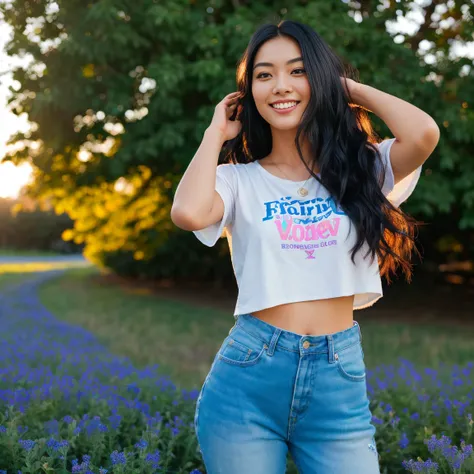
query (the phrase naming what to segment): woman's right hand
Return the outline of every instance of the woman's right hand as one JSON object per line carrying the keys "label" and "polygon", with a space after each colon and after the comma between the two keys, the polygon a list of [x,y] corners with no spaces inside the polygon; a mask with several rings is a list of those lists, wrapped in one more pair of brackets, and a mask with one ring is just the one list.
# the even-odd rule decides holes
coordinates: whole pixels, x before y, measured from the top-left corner
{"label": "woman's right hand", "polygon": [[218,132],[222,137],[223,141],[231,140],[237,136],[241,130],[243,124],[238,120],[230,120],[230,118],[233,114],[238,104],[238,100],[241,95],[240,91],[227,94],[222,101],[217,104],[211,123],[209,128]]}

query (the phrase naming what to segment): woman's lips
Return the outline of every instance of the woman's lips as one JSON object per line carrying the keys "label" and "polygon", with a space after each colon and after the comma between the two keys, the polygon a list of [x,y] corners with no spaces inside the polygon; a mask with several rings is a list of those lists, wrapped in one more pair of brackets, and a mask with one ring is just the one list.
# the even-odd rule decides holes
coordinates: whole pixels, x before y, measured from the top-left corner
{"label": "woman's lips", "polygon": [[274,111],[280,114],[286,114],[291,112],[296,109],[296,108],[299,104],[299,102],[293,106],[288,108],[280,109],[275,108],[270,105],[270,106],[272,109]]}

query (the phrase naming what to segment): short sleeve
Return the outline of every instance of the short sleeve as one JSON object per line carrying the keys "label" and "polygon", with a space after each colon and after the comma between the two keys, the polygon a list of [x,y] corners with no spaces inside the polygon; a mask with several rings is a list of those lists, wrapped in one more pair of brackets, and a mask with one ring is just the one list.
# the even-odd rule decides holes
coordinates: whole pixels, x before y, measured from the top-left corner
{"label": "short sleeve", "polygon": [[222,164],[217,166],[216,171],[216,182],[215,189],[222,198],[224,205],[224,214],[222,219],[216,223],[209,226],[201,230],[193,231],[196,237],[205,245],[212,248],[216,243],[218,239],[222,236],[224,229],[232,225],[234,218],[236,187],[236,180],[235,176],[236,172],[234,164]]}
{"label": "short sleeve", "polygon": [[380,152],[382,159],[384,169],[379,168],[381,165],[379,160],[376,161],[376,165],[381,173],[384,173],[384,179],[382,187],[382,192],[393,205],[397,207],[402,203],[411,195],[417,184],[421,174],[422,169],[421,165],[411,173],[395,185],[393,171],[390,159],[390,149],[397,138],[390,138],[392,139],[387,139],[376,145]]}

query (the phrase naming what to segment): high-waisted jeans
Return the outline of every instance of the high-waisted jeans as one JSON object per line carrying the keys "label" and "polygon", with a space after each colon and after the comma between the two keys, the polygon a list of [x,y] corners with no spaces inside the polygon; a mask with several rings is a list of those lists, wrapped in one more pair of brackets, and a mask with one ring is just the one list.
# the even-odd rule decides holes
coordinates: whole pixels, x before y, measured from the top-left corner
{"label": "high-waisted jeans", "polygon": [[296,334],[269,324],[249,314],[240,315],[219,349],[204,382],[197,400],[194,422],[199,447],[208,474],[285,474],[288,449],[300,474],[380,474],[378,456],[366,387],[366,373],[359,326],[357,322],[350,328],[333,334],[316,336]]}

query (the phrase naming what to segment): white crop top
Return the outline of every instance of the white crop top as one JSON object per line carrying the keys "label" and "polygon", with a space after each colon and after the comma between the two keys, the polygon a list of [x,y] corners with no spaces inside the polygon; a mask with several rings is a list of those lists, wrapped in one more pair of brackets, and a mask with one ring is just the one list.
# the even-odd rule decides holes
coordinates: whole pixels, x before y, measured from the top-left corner
{"label": "white crop top", "polygon": [[[202,243],[210,247],[214,246],[225,230],[231,255],[231,259],[238,287],[238,296],[233,317],[288,303],[354,295],[354,310],[368,307],[374,304],[383,294],[377,255],[371,265],[371,254],[364,260],[369,245],[364,245],[355,255],[355,266],[351,260],[351,250],[356,238],[356,229],[353,224],[347,239],[350,222],[348,217],[335,203],[324,186],[312,177],[305,183],[309,193],[304,199],[297,194],[297,190],[305,181],[297,182],[277,177],[262,167],[258,161],[245,164],[220,164],[216,171],[216,190],[223,199],[225,211],[222,220],[201,230],[193,232]],[[409,197],[418,182],[421,172],[421,166],[394,186],[394,178],[389,156],[391,146],[396,139],[383,140],[378,146],[386,168],[382,193],[397,207]]]}

